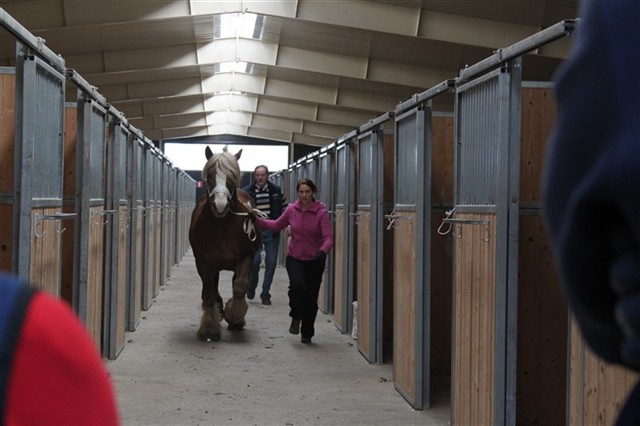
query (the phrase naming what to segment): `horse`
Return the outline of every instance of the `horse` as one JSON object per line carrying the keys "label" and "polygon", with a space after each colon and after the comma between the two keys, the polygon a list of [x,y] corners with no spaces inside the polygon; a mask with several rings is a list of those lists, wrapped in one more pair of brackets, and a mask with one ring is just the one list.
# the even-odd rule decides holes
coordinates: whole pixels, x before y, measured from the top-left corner
{"label": "horse", "polygon": [[[221,333],[220,323],[222,318],[228,323],[228,330],[242,330],[245,325],[245,316],[248,310],[248,306],[245,296],[249,286],[249,282],[254,256],[261,242],[261,231],[255,228],[251,213],[255,205],[250,195],[240,187],[240,169],[238,163],[242,150],[234,155],[224,149],[222,153],[213,154],[210,148],[206,146],[205,155],[207,160],[202,172],[202,176],[207,191],[198,201],[192,213],[189,235],[189,240],[195,259],[197,270],[202,282],[201,298],[203,311],[197,336],[202,341],[219,341]],[[220,270],[233,271],[232,285],[233,295],[226,303],[223,310],[221,297],[218,288]]]}

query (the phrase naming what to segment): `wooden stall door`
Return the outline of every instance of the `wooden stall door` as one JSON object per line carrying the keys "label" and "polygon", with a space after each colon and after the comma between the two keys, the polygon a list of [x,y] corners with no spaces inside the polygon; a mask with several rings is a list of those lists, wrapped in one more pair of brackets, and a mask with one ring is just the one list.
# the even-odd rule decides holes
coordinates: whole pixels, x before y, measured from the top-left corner
{"label": "wooden stall door", "polygon": [[137,327],[141,320],[142,302],[142,294],[143,252],[143,214],[142,205],[140,202],[132,214],[134,214],[136,218],[134,222],[135,226],[133,233],[133,237],[135,240],[135,256],[136,260],[133,272],[134,287],[132,305],[132,317],[129,322],[128,329],[133,332]]}
{"label": "wooden stall door", "polygon": [[455,424],[516,424],[517,291],[518,277],[517,271],[519,223],[519,187],[521,58],[516,58],[511,62],[476,79],[456,85],[455,145],[456,177],[453,217],[444,219],[451,227],[451,233],[454,237],[454,332],[452,420]]}
{"label": "wooden stall door", "polygon": [[372,262],[371,253],[371,228],[376,225],[371,223],[371,212],[363,209],[359,207],[355,222],[357,231],[356,258],[357,294],[357,322],[358,326],[357,345],[358,349],[364,356],[367,360],[372,361],[375,359],[375,342],[372,341],[371,336],[372,331],[371,327],[376,327],[372,322],[372,318],[371,305],[375,290],[374,283],[372,282],[371,269]]}
{"label": "wooden stall door", "polygon": [[115,318],[115,322],[113,342],[114,346],[110,355],[110,359],[115,359],[124,347],[125,341],[126,319],[127,272],[128,244],[127,245],[128,209],[126,205],[119,206],[118,241],[117,278],[117,287],[115,305]]}
{"label": "wooden stall door", "polygon": [[453,231],[455,238],[456,263],[454,300],[456,309],[455,314],[455,350],[454,360],[455,382],[453,390],[456,400],[454,417],[456,424],[494,424],[493,404],[494,400],[494,344],[496,284],[496,257],[495,216],[475,214],[460,214],[457,219],[472,221],[488,221],[489,225],[455,224]]}
{"label": "wooden stall door", "polygon": [[414,225],[416,218],[415,212],[406,212],[406,219],[394,222],[394,262],[393,273],[394,291],[393,300],[395,305],[394,314],[393,374],[395,386],[405,398],[413,403],[416,399],[416,361],[416,330],[416,302],[415,298],[416,290],[416,234]]}
{"label": "wooden stall door", "polygon": [[102,334],[102,327],[104,307],[103,308],[104,276],[105,238],[105,223],[109,217],[103,214],[104,206],[98,205],[90,208],[90,214],[88,244],[88,266],[86,290],[86,320],[85,324],[98,348],[101,348]]}

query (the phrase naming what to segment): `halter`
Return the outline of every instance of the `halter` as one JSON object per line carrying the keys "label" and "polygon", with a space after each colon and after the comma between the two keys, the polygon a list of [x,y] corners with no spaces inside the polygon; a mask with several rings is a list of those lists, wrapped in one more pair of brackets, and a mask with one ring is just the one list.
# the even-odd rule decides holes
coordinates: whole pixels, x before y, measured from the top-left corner
{"label": "halter", "polygon": [[[259,210],[251,207],[250,203],[243,204],[250,212],[236,212],[231,207],[231,203],[235,194],[235,188],[232,194],[227,187],[226,181],[230,179],[236,189],[239,183],[240,171],[234,156],[223,151],[223,153],[213,155],[207,162],[202,171],[203,180],[207,183],[207,193],[209,203],[214,215],[218,216],[217,207],[218,203],[225,203],[224,213],[220,216],[224,217],[228,212],[238,216],[247,216],[243,224],[243,230],[251,241],[256,241],[257,235],[253,221],[249,217],[250,214],[261,217],[267,217],[267,215]],[[209,189],[207,170],[216,163],[216,184],[213,188]]]}
{"label": "halter", "polygon": [[[227,187],[226,183],[229,179],[236,189],[238,185],[240,176],[240,171],[234,156],[224,151],[222,153],[216,154],[209,158],[202,171],[203,180],[207,183],[207,192],[209,203],[215,216],[225,216],[229,210],[232,199],[235,192],[235,188],[232,194]],[[208,182],[208,170],[215,165],[216,167],[216,183],[211,189]]]}

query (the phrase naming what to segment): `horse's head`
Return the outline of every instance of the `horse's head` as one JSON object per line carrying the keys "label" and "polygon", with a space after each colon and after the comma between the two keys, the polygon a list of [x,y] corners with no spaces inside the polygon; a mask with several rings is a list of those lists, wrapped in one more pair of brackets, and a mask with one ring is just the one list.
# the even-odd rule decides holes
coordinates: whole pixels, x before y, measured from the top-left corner
{"label": "horse's head", "polygon": [[207,160],[202,173],[203,179],[206,183],[209,204],[215,216],[222,217],[228,213],[229,209],[237,188],[240,182],[240,169],[237,160],[241,157],[242,149],[234,155],[227,152],[226,148],[220,153],[214,154],[208,146],[204,152]]}

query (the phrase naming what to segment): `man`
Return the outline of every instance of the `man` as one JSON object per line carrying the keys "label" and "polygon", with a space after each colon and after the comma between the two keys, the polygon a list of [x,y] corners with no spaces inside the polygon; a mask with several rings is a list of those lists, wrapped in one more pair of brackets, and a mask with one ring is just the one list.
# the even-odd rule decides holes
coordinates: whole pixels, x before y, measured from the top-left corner
{"label": "man", "polygon": [[[259,279],[259,273],[263,248],[265,253],[265,270],[262,287],[260,295],[263,305],[271,305],[271,299],[270,290],[276,266],[279,244],[279,233],[275,233],[265,230],[262,233],[262,243],[255,255],[251,275],[249,288],[247,296],[250,300],[254,298]],[[256,204],[257,209],[266,214],[269,219],[277,219],[282,213],[286,204],[285,198],[280,187],[267,180],[268,176],[268,168],[264,165],[260,165],[255,168],[254,173],[255,181],[250,185],[244,188],[253,198]]]}

